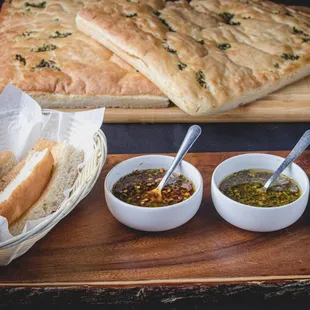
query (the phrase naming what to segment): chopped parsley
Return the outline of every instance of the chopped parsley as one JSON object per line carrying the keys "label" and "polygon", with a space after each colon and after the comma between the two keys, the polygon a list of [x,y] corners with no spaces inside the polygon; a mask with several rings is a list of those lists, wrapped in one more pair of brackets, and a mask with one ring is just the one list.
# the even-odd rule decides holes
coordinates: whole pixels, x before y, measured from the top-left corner
{"label": "chopped parsley", "polygon": [[310,42],[310,37],[308,38],[303,38],[303,42],[305,43]]}
{"label": "chopped parsley", "polygon": [[298,29],[295,27],[293,27],[293,33],[295,34],[308,36],[309,35],[305,34],[303,30]]}
{"label": "chopped parsley", "polygon": [[275,63],[274,66],[276,68],[280,68],[279,64],[277,63]]}
{"label": "chopped parsley", "polygon": [[41,8],[45,8],[46,6],[46,1],[38,3],[31,3],[27,2],[25,3],[25,7]]}
{"label": "chopped parsley", "polygon": [[127,19],[128,18],[132,18],[137,16],[137,13],[132,13],[130,14],[126,14]]}
{"label": "chopped parsley", "polygon": [[185,69],[187,66],[185,63],[181,62],[179,62],[178,65],[178,67],[181,71]]}
{"label": "chopped parsley", "polygon": [[205,75],[201,69],[200,68],[196,74],[196,79],[200,85],[201,86],[205,88],[207,88],[207,84],[205,80]]}
{"label": "chopped parsley", "polygon": [[234,18],[234,14],[226,12],[222,13],[220,13],[219,16],[222,17],[223,20],[225,24],[231,25],[235,26],[240,25],[240,22],[233,22],[232,19]]}
{"label": "chopped parsley", "polygon": [[73,34],[70,32],[66,32],[62,33],[58,31],[54,31],[56,32],[48,37],[51,38],[65,38],[71,35]]}
{"label": "chopped parsley", "polygon": [[45,61],[43,58],[40,63],[32,68],[35,69],[51,69],[55,71],[61,71],[59,67],[57,67],[55,62],[51,60]]}
{"label": "chopped parsley", "polygon": [[286,60],[290,60],[294,61],[299,59],[300,57],[298,55],[292,54],[283,53],[281,57]]}
{"label": "chopped parsley", "polygon": [[202,45],[204,45],[205,41],[204,43],[204,40],[197,40],[198,43]]}
{"label": "chopped parsley", "polygon": [[161,18],[159,18],[160,22],[169,28],[169,31],[174,32],[176,31],[172,28],[171,27],[166,21],[165,19]]}
{"label": "chopped parsley", "polygon": [[231,48],[231,45],[228,43],[222,43],[224,44],[219,44],[218,47],[220,49],[223,51],[227,50],[227,49]]}
{"label": "chopped parsley", "polygon": [[177,51],[169,47],[169,45],[165,42],[164,41],[163,45],[166,50],[170,53],[175,54],[177,54]]}
{"label": "chopped parsley", "polygon": [[22,55],[18,54],[16,56],[15,54],[15,59],[22,63],[23,63],[24,66],[26,66],[26,60],[23,56],[22,58]]}
{"label": "chopped parsley", "polygon": [[34,52],[39,53],[37,52],[42,52],[51,51],[57,49],[57,46],[52,44],[48,45],[43,44],[43,46],[36,49],[33,49],[30,51]]}
{"label": "chopped parsley", "polygon": [[23,38],[28,37],[34,32],[31,31],[27,31],[25,32],[24,32],[19,36]]}
{"label": "chopped parsley", "polygon": [[153,10],[153,14],[157,16],[160,16],[161,13],[159,11],[155,10]]}
{"label": "chopped parsley", "polygon": [[248,19],[251,19],[251,17],[249,16],[245,16],[241,18],[246,20]]}

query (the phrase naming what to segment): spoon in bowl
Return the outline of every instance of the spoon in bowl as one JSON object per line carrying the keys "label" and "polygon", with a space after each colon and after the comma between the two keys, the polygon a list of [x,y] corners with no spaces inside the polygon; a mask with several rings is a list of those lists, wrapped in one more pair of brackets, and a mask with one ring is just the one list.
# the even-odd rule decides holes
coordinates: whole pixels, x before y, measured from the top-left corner
{"label": "spoon in bowl", "polygon": [[164,187],[168,181],[172,173],[182,160],[186,154],[200,135],[201,133],[201,127],[197,125],[194,125],[189,128],[185,137],[172,163],[170,167],[156,188],[150,191],[150,192],[155,194],[154,195],[157,199],[161,200],[162,196],[161,192]]}
{"label": "spoon in bowl", "polygon": [[302,136],[295,146],[286,158],[264,185],[260,190],[261,191],[266,193],[269,187],[277,178],[303,151],[305,151],[310,144],[310,130],[307,130]]}

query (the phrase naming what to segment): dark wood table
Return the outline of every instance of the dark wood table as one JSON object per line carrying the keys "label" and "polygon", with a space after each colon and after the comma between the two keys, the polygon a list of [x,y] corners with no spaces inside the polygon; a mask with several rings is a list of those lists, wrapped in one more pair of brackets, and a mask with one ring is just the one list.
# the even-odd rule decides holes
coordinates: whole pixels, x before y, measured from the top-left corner
{"label": "dark wood table", "polygon": [[[210,195],[210,181],[213,170],[221,161],[237,153],[191,153],[185,158],[199,169],[204,179],[204,193],[203,202],[196,216],[186,224],[176,229],[160,233],[149,233],[133,230],[119,223],[110,213],[106,205],[103,190],[103,184],[106,173],[116,164],[133,155],[110,155],[96,186],[86,199],[79,204],[74,211],[59,223],[51,232],[24,255],[14,261],[8,267],[0,267],[0,304],[9,305],[31,303],[32,305],[41,303],[52,304],[86,304],[90,303],[110,305],[143,305],[162,307],[182,305],[195,306],[210,304],[231,305],[242,299],[243,303],[254,304],[263,301],[265,306],[278,301],[287,302],[293,300],[297,302],[310,299],[310,209],[306,211],[300,220],[289,228],[274,233],[258,233],[248,232],[234,227],[223,220],[214,209]],[[310,174],[310,150],[297,159],[299,164]],[[279,155],[285,156],[287,152],[278,152]]]}
{"label": "dark wood table", "polygon": [[[209,195],[205,190],[205,202],[196,217],[183,227],[167,233],[161,234],[155,238],[162,247],[159,252],[169,252],[164,241],[169,235],[174,241],[185,240],[186,233],[193,234],[198,238],[206,237],[205,225],[214,220],[217,225],[221,225],[226,233],[224,240],[241,235],[244,240],[215,254],[218,264],[209,269],[205,266],[212,261],[204,243],[194,244],[190,243],[190,249],[179,243],[182,252],[173,251],[175,259],[181,260],[183,250],[188,252],[186,266],[190,266],[189,258],[194,258],[192,263],[204,266],[187,274],[196,278],[199,271],[204,277],[199,281],[191,281],[177,284],[156,282],[148,283],[149,278],[145,277],[139,282],[130,283],[128,267],[138,269],[133,273],[136,282],[142,268],[144,276],[151,272],[159,279],[164,277],[168,279],[176,277],[175,271],[180,262],[163,264],[158,261],[154,249],[149,254],[151,234],[135,232],[116,222],[104,207],[102,188],[103,174],[92,193],[65,219],[45,238],[37,244],[25,255],[7,267],[0,268],[0,305],[15,306],[29,304],[31,309],[57,303],[57,308],[76,309],[76,305],[86,304],[85,309],[94,309],[89,304],[98,304],[95,308],[114,309],[207,309],[237,309],[293,309],[309,309],[310,300],[309,269],[307,258],[310,253],[307,233],[310,225],[309,208],[298,223],[291,228],[277,233],[258,235],[237,230],[221,220],[212,208]],[[281,150],[290,149],[305,130],[309,128],[309,123],[271,123],[267,124],[202,124],[203,134],[191,150],[195,152],[213,152],[269,150]],[[186,131],[190,124],[105,124],[103,128],[108,138],[109,153],[150,153],[175,152]],[[236,258],[240,248],[244,253],[251,240],[251,249],[269,245],[271,251],[261,257],[262,262],[274,262],[272,267],[264,264],[262,269],[239,258],[236,265],[223,264],[219,257],[225,253],[231,258]],[[235,276],[235,280],[228,283],[218,282],[221,277],[225,282],[225,271],[234,269],[244,271],[243,278],[251,270],[259,271],[261,278],[241,280],[240,273]],[[310,6],[309,0],[275,0],[275,2],[292,5]],[[134,243],[140,248],[138,259],[132,260],[133,254],[127,246]],[[278,279],[266,279],[269,271],[280,274]],[[100,281],[89,285],[85,282],[100,275]],[[97,240],[87,240],[86,236],[89,232],[94,233]],[[95,192],[103,201],[93,204]],[[212,275],[217,281],[205,281],[206,275]],[[127,284],[116,283],[115,274]],[[194,232],[191,225],[205,228]],[[307,160],[301,163],[309,171],[309,165]],[[306,242],[307,246],[299,244],[299,238]],[[109,271],[114,270],[114,277],[109,278]],[[281,247],[281,240],[285,240],[286,247]],[[76,219],[82,219],[82,225],[76,223]],[[115,260],[111,258],[113,253],[118,253]],[[54,282],[62,275],[61,283]],[[101,217],[108,221],[109,225],[105,225]],[[222,272],[215,275],[215,267]],[[288,272],[289,268],[293,268],[294,274]],[[106,249],[111,256],[104,256]],[[149,258],[143,262],[144,254]],[[125,235],[125,239],[120,239],[121,234]],[[185,275],[178,274],[179,279]],[[104,263],[99,259],[104,257]],[[73,280],[81,279],[78,283]],[[125,250],[126,256],[122,256]]]}

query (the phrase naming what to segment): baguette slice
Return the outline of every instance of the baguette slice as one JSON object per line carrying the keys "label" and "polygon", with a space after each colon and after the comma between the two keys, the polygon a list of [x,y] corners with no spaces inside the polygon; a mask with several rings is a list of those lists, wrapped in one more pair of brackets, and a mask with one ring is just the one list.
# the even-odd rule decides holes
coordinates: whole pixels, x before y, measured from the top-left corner
{"label": "baguette slice", "polygon": [[13,222],[31,207],[39,198],[50,179],[54,161],[52,154],[47,148],[44,151],[40,152],[33,151],[29,153],[20,170],[16,175],[5,187],[0,193],[0,215],[6,218],[9,224]]}
{"label": "baguette slice", "polygon": [[38,201],[25,213],[9,226],[10,233],[15,236],[21,233],[27,220],[34,220],[45,217],[56,211],[65,198],[64,191],[72,187],[78,174],[78,166],[83,160],[84,155],[83,152],[78,150],[74,147],[63,142],[57,143],[45,140],[39,140],[33,150],[39,150],[43,147],[48,147],[51,151],[54,158],[55,162],[51,179]]}
{"label": "baguette slice", "polygon": [[16,159],[13,153],[11,152],[0,152],[0,179],[8,173],[16,164]]}

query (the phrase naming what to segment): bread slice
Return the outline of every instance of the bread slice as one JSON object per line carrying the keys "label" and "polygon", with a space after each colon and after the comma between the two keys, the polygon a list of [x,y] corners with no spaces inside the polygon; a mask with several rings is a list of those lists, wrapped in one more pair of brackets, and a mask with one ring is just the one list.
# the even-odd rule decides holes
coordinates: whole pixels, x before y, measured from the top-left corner
{"label": "bread slice", "polygon": [[310,74],[310,16],[285,6],[266,1],[249,0],[243,1],[239,0],[145,1],[107,0],[98,2],[80,10],[76,19],[77,26],[83,32],[99,42],[129,63],[148,78],[174,103],[187,113],[195,116],[215,114],[255,100]]}
{"label": "bread slice", "polygon": [[51,179],[38,201],[25,213],[9,226],[9,229],[12,235],[17,235],[21,233],[27,220],[33,220],[45,217],[56,211],[65,198],[64,191],[72,187],[77,176],[78,172],[77,166],[83,162],[84,155],[82,151],[78,150],[74,147],[63,142],[57,143],[45,140],[40,140],[34,147],[35,150],[48,146],[51,151],[55,161]]}
{"label": "bread slice", "polygon": [[168,106],[168,100],[154,84],[130,65],[104,47],[77,30],[75,23],[76,12],[82,7],[96,2],[98,0],[69,0],[65,1],[55,0],[43,1],[39,0],[21,1],[5,1],[1,9],[0,16],[0,92],[9,83],[28,93],[44,108],[93,108],[100,107],[123,108],[159,108]]}
{"label": "bread slice", "polygon": [[0,215],[6,218],[9,224],[13,222],[31,207],[39,198],[50,179],[54,161],[52,154],[47,148],[44,151],[40,152],[33,151],[29,153],[21,169],[16,175],[5,187],[0,193]]}
{"label": "bread slice", "polygon": [[15,155],[11,152],[0,152],[0,179],[8,173],[16,164],[16,160]]}

